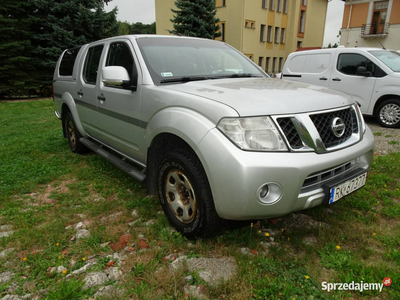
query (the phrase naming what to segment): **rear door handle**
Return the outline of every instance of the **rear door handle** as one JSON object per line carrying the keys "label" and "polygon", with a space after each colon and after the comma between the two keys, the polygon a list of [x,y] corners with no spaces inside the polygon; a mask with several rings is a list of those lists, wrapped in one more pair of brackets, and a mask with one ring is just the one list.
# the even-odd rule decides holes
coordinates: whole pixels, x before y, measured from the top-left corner
{"label": "rear door handle", "polygon": [[334,81],[341,81],[341,79],[336,77],[336,78],[331,79]]}
{"label": "rear door handle", "polygon": [[83,92],[82,91],[78,91],[77,93],[79,96],[83,96]]}
{"label": "rear door handle", "polygon": [[325,80],[323,81],[329,80],[325,77],[321,77],[321,78],[318,79],[321,80]]}
{"label": "rear door handle", "polygon": [[98,96],[97,99],[101,101],[106,101],[106,98],[103,96]]}

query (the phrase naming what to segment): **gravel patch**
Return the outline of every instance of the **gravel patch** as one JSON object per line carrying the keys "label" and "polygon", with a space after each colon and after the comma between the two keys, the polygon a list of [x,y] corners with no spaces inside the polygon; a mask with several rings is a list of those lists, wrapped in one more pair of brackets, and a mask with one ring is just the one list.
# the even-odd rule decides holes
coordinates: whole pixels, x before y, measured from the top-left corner
{"label": "gravel patch", "polygon": [[374,134],[376,146],[375,147],[375,155],[386,155],[392,152],[400,152],[400,128],[387,128],[380,126],[378,122],[372,117],[368,116],[364,116],[365,121],[371,130]]}

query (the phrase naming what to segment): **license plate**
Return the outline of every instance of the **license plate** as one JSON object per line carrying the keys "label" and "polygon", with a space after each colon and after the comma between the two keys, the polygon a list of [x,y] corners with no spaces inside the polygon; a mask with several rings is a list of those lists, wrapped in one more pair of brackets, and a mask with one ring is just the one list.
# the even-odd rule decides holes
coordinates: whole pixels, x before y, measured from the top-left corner
{"label": "license plate", "polygon": [[343,183],[339,184],[336,186],[330,189],[330,193],[329,204],[333,203],[353,192],[359,189],[365,185],[367,176],[366,172],[354,178],[350,179]]}

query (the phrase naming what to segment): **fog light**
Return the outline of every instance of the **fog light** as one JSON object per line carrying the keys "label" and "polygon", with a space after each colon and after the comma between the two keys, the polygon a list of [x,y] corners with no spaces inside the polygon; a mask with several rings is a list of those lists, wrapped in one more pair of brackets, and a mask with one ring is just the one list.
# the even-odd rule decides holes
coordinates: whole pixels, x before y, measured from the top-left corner
{"label": "fog light", "polygon": [[282,190],[281,186],[277,183],[266,183],[259,187],[257,191],[257,195],[259,199],[262,204],[273,204],[280,200],[282,196]]}

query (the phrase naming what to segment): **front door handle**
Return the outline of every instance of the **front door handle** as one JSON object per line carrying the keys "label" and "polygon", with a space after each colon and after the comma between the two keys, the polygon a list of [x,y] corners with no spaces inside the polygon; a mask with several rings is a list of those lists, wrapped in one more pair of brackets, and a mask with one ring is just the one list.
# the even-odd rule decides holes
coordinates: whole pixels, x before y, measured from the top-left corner
{"label": "front door handle", "polygon": [[82,91],[78,91],[77,93],[79,96],[83,96],[83,92]]}
{"label": "front door handle", "polygon": [[341,81],[341,79],[336,77],[336,78],[331,79],[334,81]]}
{"label": "front door handle", "polygon": [[103,96],[98,96],[97,99],[101,101],[106,101],[106,98]]}
{"label": "front door handle", "polygon": [[321,77],[321,78],[318,79],[321,80],[325,80],[323,81],[329,80],[325,77]]}

